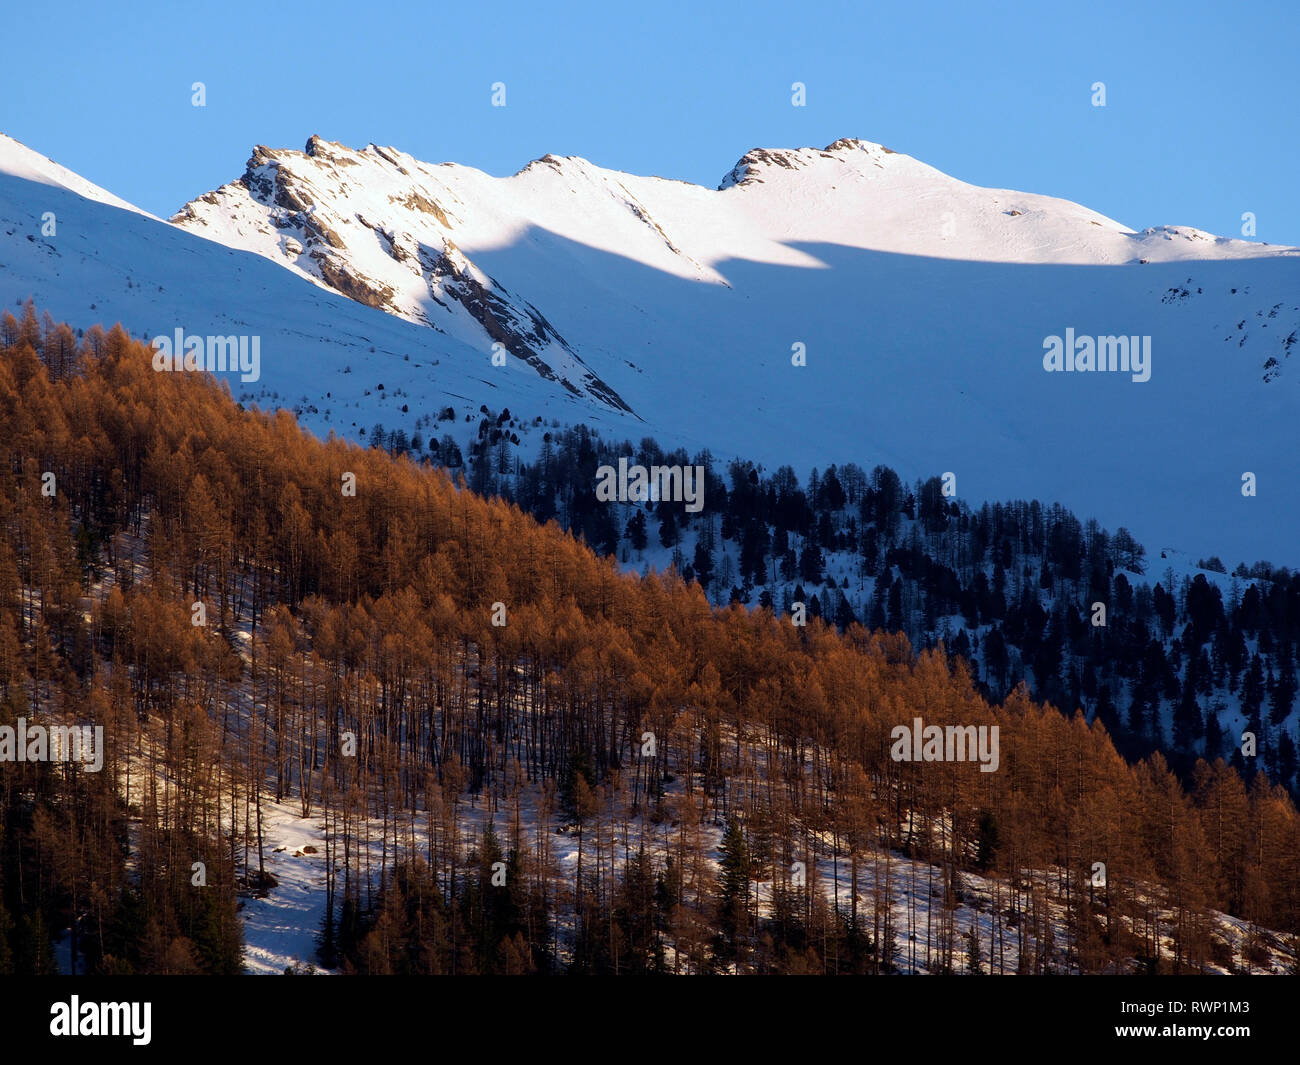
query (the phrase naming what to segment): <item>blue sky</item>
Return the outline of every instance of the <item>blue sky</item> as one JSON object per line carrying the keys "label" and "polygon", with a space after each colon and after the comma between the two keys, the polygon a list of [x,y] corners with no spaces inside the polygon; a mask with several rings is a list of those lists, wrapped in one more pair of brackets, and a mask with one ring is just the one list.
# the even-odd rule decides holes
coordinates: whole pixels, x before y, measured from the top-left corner
{"label": "blue sky", "polygon": [[[750,147],[821,146],[846,135],[881,142],[967,181],[1067,197],[1135,227],[1175,223],[1240,236],[1242,212],[1255,212],[1258,240],[1300,245],[1300,4],[1285,2],[1234,5],[1218,2],[1043,4],[903,3],[881,12],[866,3],[592,3],[292,2],[256,5],[139,2],[124,14],[98,2],[50,2],[5,10],[6,56],[0,71],[0,129],[134,203],[166,217],[187,200],[240,175],[253,144],[300,148],[313,133],[354,146],[389,143],[430,162],[453,160],[505,175],[546,152],[581,155],[603,166],[714,185]],[[790,105],[794,81],[806,83],[806,108]],[[190,105],[194,81],[206,83],[206,107]],[[491,107],[491,85],[506,85],[506,108]],[[1107,107],[1093,107],[1091,85],[1105,82]]]}

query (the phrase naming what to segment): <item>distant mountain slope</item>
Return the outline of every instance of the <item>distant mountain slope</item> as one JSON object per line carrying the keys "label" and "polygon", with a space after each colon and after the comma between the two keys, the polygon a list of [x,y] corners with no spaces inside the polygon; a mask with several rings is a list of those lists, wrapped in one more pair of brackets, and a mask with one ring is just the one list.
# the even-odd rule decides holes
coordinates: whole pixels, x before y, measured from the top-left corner
{"label": "distant mountain slope", "polygon": [[[374,421],[410,432],[419,418],[452,405],[462,439],[481,404],[535,427],[521,432],[521,447],[536,449],[544,426],[587,422],[606,434],[806,469],[833,461],[885,462],[910,478],[951,470],[962,499],[1054,498],[1110,526],[1126,525],[1149,546],[1295,564],[1300,461],[1294,450],[1299,380],[1289,361],[1300,331],[1300,252],[1177,228],[1134,231],[1076,204],[1039,195],[974,187],[869,141],[843,140],[822,149],[749,151],[714,189],[609,171],[576,157],[545,156],[505,179],[453,164],[429,165],[388,147],[353,150],[312,137],[305,152],[257,148],[242,178],[185,206],[169,226],[64,193],[72,222],[54,240],[40,237],[40,211],[55,191],[15,168],[9,148],[0,153],[0,276],[60,315],[86,323],[117,317],[133,329],[160,332],[200,318],[264,335],[260,400],[294,406],[312,427],[354,434]],[[1044,372],[1044,343],[1071,330],[1080,337],[1151,337],[1150,375]],[[1241,496],[1245,472],[1256,475],[1258,495]]]}

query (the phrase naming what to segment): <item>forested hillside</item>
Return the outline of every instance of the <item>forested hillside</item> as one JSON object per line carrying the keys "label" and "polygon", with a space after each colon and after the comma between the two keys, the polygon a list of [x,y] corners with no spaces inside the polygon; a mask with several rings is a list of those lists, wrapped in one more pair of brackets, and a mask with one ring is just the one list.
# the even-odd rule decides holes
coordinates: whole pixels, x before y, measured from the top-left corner
{"label": "forested hillside", "polygon": [[[448,434],[435,435],[451,412],[425,415],[414,436],[376,424],[367,431],[370,445],[463,473],[472,491],[513,501],[543,521],[555,518],[603,554],[616,554],[628,569],[674,565],[686,580],[698,580],[712,602],[767,606],[788,617],[795,602],[843,629],[854,623],[906,634],[915,647],[944,647],[970,662],[979,691],[995,702],[1024,682],[1033,698],[1101,718],[1120,750],[1131,758],[1162,750],[1186,783],[1198,758],[1224,758],[1245,774],[1262,768],[1297,794],[1300,574],[1264,561],[1237,564],[1230,576],[1220,558],[1192,561],[1141,545],[1125,527],[1110,532],[1058,505],[1026,500],[969,507],[938,475],[908,486],[886,465],[867,470],[853,462],[811,471],[803,483],[788,465],[769,473],[747,460],[719,464],[707,453],[666,452],[649,438],[639,443],[607,441],[586,428],[546,431],[537,461],[521,460],[513,414],[484,409],[467,456]],[[694,513],[674,499],[606,506],[590,492],[598,468],[622,457],[645,467],[699,465],[705,481],[702,509]],[[1255,738],[1255,755],[1241,754],[1246,731]]]}
{"label": "forested hillside", "polygon": [[[1300,924],[1300,819],[1284,787],[1216,760],[1193,765],[1186,790],[1159,753],[1130,764],[1115,751],[1104,723],[1034,703],[1022,689],[991,705],[960,660],[852,621],[842,633],[813,616],[804,627],[765,608],[712,607],[699,584],[671,576],[634,577],[566,532],[403,457],[303,433],[290,414],[242,409],[206,375],[153,373],[150,349],[116,329],[76,334],[32,313],[0,322],[0,724],[37,720],[102,724],[107,752],[102,772],[47,762],[2,764],[0,971],[52,969],[54,932],[75,929],[68,947],[78,971],[227,972],[239,967],[239,901],[270,890],[262,827],[270,809],[289,805],[325,826],[328,901],[321,964],[353,972],[888,972],[902,967],[911,937],[924,935],[924,963],[910,950],[912,970],[1077,971],[1240,971],[1293,946]],[[970,762],[896,762],[891,756],[891,729],[921,716],[929,725],[999,726],[1002,752],[995,773]],[[1213,910],[1240,916],[1250,933],[1238,951]],[[993,893],[979,923],[967,909],[975,879]],[[907,924],[921,894],[926,925]],[[917,892],[917,861],[932,878]]]}

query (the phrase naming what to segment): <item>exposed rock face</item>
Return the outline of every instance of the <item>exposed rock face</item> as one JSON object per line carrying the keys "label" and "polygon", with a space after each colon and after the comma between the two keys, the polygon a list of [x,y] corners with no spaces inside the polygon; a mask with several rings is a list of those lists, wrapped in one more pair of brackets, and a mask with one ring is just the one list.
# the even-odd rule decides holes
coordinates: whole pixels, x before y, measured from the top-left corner
{"label": "exposed rock face", "polygon": [[[493,342],[504,345],[506,352],[530,365],[545,379],[556,380],[574,394],[580,394],[579,386],[566,377],[559,377],[539,353],[554,344],[580,362],[568,343],[530,302],[513,296],[489,276],[481,280],[478,272],[452,241],[447,240],[441,253],[430,253],[430,249],[421,249],[421,266],[433,297],[439,304],[445,306],[444,298],[458,303],[480,324]],[[586,391],[618,409],[633,412],[615,391],[588,371],[580,381]]]}
{"label": "exposed rock face", "polygon": [[389,287],[349,272],[344,263],[316,248],[309,255],[317,264],[323,279],[332,287],[349,298],[377,309],[386,310],[392,306],[393,290]]}
{"label": "exposed rock face", "polygon": [[400,200],[394,199],[393,202],[397,202],[409,210],[422,212],[431,215],[444,227],[451,228],[451,223],[443,209],[436,203],[424,197],[417,191],[412,190],[405,198]]}
{"label": "exposed rock face", "polygon": [[801,169],[796,153],[756,148],[745,154],[719,185],[719,190],[738,185],[744,185],[764,182],[760,174],[764,166],[776,166],[792,170]]}

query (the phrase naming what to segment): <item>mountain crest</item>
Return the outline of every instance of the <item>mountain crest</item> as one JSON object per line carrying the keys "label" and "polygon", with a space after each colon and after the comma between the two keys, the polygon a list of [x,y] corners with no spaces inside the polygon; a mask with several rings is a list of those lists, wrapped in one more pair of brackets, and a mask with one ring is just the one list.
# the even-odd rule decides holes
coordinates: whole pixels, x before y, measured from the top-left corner
{"label": "mountain crest", "polygon": [[849,152],[861,152],[872,162],[880,166],[880,158],[886,155],[897,155],[894,151],[874,142],[851,138],[840,138],[824,148],[777,149],[753,148],[742,157],[718,186],[719,191],[732,187],[763,183],[763,172],[775,168],[797,171],[815,164],[817,158],[832,159]]}

